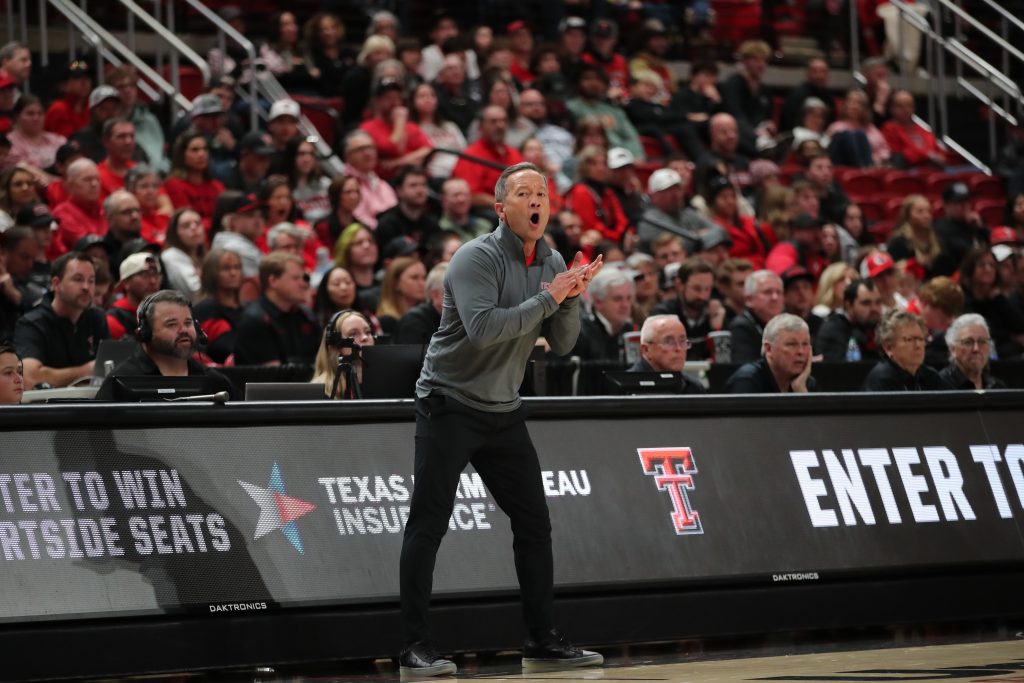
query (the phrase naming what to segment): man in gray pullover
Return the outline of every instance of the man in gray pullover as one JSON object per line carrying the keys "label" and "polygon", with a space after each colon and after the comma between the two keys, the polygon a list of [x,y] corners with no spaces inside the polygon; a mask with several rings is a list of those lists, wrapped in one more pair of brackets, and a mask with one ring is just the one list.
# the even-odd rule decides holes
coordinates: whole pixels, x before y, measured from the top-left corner
{"label": "man in gray pullover", "polygon": [[549,248],[543,238],[550,211],[546,179],[536,166],[524,163],[506,168],[495,186],[495,209],[500,221],[495,231],[470,241],[456,252],[446,273],[441,324],[430,343],[416,391],[415,485],[401,553],[400,580],[405,647],[399,660],[403,676],[452,675],[456,665],[438,655],[431,642],[427,617],[436,553],[451,516],[460,473],[471,462],[498,504],[509,515],[514,536],[514,556],[529,637],[524,648],[523,667],[530,668],[597,665],[604,661],[600,654],[578,649],[553,627],[553,568],[550,525],[538,458],[527,430],[518,390],[530,353],[539,337],[544,336],[553,352],[565,355],[573,348],[580,330],[579,297],[602,266],[601,259],[582,267],[579,253],[569,270],[558,252]]}

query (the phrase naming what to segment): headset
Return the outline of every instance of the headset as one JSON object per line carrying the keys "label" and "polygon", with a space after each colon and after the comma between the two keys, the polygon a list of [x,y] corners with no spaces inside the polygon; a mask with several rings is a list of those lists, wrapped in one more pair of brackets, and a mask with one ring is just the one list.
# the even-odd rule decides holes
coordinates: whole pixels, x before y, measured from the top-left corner
{"label": "headset", "polygon": [[[157,292],[146,297],[140,304],[138,310],[138,325],[135,331],[135,335],[140,343],[149,342],[153,336],[153,331],[150,325],[149,316],[149,309],[153,306],[152,299],[162,292]],[[197,346],[206,346],[208,342],[208,337],[201,327],[194,314],[191,304],[186,304],[196,332],[196,342]]]}
{"label": "headset", "polygon": [[359,315],[365,319],[365,316],[353,309],[344,309],[334,313],[325,326],[324,331],[324,339],[327,346],[333,348],[341,348],[346,345],[345,339],[336,327],[339,320],[342,316],[349,314]]}

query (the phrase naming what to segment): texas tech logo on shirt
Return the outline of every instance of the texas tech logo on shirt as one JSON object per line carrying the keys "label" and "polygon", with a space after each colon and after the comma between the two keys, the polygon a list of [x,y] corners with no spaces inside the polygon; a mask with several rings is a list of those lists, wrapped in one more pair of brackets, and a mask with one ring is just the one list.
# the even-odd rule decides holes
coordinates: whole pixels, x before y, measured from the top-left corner
{"label": "texas tech logo on shirt", "polygon": [[637,450],[644,473],[653,477],[658,490],[667,492],[672,501],[673,510],[670,516],[676,535],[704,534],[698,511],[692,509],[686,491],[694,489],[693,476],[698,470],[691,451],[688,447],[664,447],[662,448],[641,448]]}

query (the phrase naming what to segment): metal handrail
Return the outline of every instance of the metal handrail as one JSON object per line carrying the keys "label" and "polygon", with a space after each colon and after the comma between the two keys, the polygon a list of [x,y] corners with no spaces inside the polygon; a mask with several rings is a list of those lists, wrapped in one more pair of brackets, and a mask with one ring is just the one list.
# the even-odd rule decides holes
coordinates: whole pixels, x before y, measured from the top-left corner
{"label": "metal handrail", "polygon": [[1020,30],[1024,32],[1024,21],[1023,21],[992,0],[975,0],[981,2],[991,9],[995,10],[999,15]]}
{"label": "metal handrail", "polygon": [[[56,9],[86,38],[115,58],[112,62],[120,63],[118,56],[134,67],[167,97],[171,98],[187,111],[191,111],[191,102],[174,89],[167,81],[140,58],[101,26],[86,13],[68,0],[46,0]],[[103,45],[108,45],[116,55],[109,52]]]}
{"label": "metal handrail", "polygon": [[971,15],[949,0],[933,0],[942,7],[949,10],[958,17],[973,27],[988,38],[1007,53],[1012,55],[1024,65],[1024,54]]}
{"label": "metal handrail", "polygon": [[[299,121],[300,129],[314,145],[323,167],[332,174],[339,174],[343,168],[343,163],[335,154],[333,149],[321,138],[317,129],[307,117],[300,112]],[[256,68],[254,65],[252,81],[258,85],[260,93],[269,101],[275,101],[291,97],[269,70]],[[257,113],[263,118],[267,118],[267,113],[261,107]]]}
{"label": "metal handrail", "polygon": [[226,58],[224,47],[224,36],[230,38],[246,51],[249,58],[252,75],[250,79],[249,90],[250,130],[256,130],[258,126],[257,96],[256,71],[257,53],[254,44],[199,0],[182,0],[217,27],[222,52]]}

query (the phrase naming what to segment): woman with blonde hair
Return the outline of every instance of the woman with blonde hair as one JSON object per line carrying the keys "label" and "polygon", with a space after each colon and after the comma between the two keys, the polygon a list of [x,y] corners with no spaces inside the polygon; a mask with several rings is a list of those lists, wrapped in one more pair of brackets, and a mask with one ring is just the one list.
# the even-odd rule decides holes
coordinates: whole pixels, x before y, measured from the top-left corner
{"label": "woman with blonde hair", "polygon": [[814,305],[812,313],[823,318],[834,312],[843,309],[843,292],[846,286],[859,277],[857,271],[844,262],[838,262],[830,265],[824,270],[819,278]]}
{"label": "woman with blonde hair", "polygon": [[897,220],[897,227],[887,245],[887,251],[894,261],[907,261],[906,270],[914,274],[919,283],[937,275],[950,275],[958,264],[949,265],[943,262],[941,246],[933,230],[933,219],[930,201],[920,193],[907,196],[900,207]]}
{"label": "woman with blonde hair", "polygon": [[325,388],[325,396],[332,399],[359,398],[358,386],[362,381],[362,362],[358,355],[351,362],[351,369],[354,374],[355,384],[351,385],[343,372],[339,373],[339,362],[342,357],[352,356],[354,349],[353,344],[362,347],[374,345],[374,339],[369,321],[363,314],[353,310],[342,310],[333,315],[325,327],[320,346],[315,359],[314,376],[311,383],[322,383]]}
{"label": "woman with blonde hair", "polygon": [[426,267],[417,256],[402,256],[394,259],[387,267],[381,288],[380,299],[376,312],[378,318],[385,333],[394,335],[399,319],[412,308],[425,300]]}

